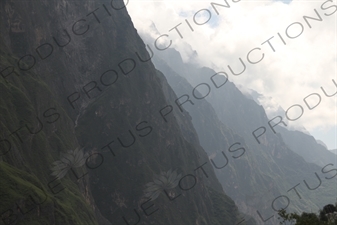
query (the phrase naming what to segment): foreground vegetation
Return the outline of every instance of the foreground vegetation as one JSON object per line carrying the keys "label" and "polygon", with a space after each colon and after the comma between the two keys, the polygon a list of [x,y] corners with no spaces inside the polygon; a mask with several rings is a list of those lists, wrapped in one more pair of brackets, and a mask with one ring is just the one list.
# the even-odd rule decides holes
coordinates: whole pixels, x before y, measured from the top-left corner
{"label": "foreground vegetation", "polygon": [[279,219],[281,219],[282,220],[280,224],[285,225],[290,225],[288,224],[295,225],[337,225],[337,202],[335,205],[329,204],[323,207],[323,209],[319,211],[319,214],[312,213],[308,213],[304,212],[300,215],[296,213],[287,213],[285,209],[280,210],[278,214],[280,215]]}

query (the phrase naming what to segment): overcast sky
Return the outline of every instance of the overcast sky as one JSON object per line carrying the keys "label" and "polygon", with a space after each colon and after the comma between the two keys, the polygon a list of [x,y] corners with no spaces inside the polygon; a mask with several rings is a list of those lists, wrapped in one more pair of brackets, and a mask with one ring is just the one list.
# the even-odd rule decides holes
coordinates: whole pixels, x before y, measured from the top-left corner
{"label": "overcast sky", "polygon": [[[153,28],[153,23],[161,35],[166,33],[170,37],[159,39],[164,45],[167,40],[172,40],[172,46],[181,52],[184,61],[188,62],[192,60],[191,56],[194,50],[198,53],[197,65],[210,67],[216,71],[225,71],[231,81],[247,90],[252,89],[267,97],[260,99],[268,114],[272,114],[280,105],[284,110],[295,104],[301,105],[304,110],[303,116],[295,122],[289,122],[292,127],[304,126],[317,139],[324,141],[330,149],[337,149],[337,95],[330,97],[326,97],[320,87],[324,87],[327,93],[334,94],[337,89],[332,80],[333,79],[337,82],[337,24],[337,13],[332,5],[337,5],[336,0],[332,2],[300,0],[286,1],[258,0],[259,1],[243,0],[235,3],[231,0],[227,1],[231,8],[215,5],[211,6],[211,2],[225,5],[225,1],[221,0],[210,1],[164,0],[131,0],[126,7],[139,34],[144,37],[149,35],[153,38],[159,38],[158,34]],[[303,100],[307,96],[315,92],[321,96],[321,102],[316,108],[309,110]],[[243,59],[247,67],[246,71],[238,76],[234,76],[228,68],[228,64],[236,73],[243,69],[238,58]],[[247,53],[255,48],[260,48],[253,51],[250,56],[251,61],[258,61],[263,53],[264,57],[261,62],[254,64],[247,63]],[[300,112],[299,107],[293,107],[289,112],[289,117],[295,118]],[[302,16],[318,18],[314,8],[321,17],[323,21],[308,19],[311,29]],[[314,105],[318,100],[317,95],[312,95],[308,100],[308,105]],[[178,27],[180,34],[173,28],[181,23]],[[187,19],[194,32],[185,21]],[[146,43],[152,46],[154,43]],[[283,40],[279,37],[279,33]]]}

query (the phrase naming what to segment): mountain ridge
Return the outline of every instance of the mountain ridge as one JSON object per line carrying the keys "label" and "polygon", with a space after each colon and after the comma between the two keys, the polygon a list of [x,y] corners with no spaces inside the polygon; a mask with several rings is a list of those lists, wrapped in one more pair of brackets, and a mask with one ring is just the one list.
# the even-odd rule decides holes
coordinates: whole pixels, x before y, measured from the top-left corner
{"label": "mountain ridge", "polygon": [[[145,48],[145,44],[138,35],[122,1],[89,1],[82,4],[64,1],[36,2],[4,0],[0,4],[0,17],[1,99],[1,148],[2,154],[0,163],[2,188],[0,195],[5,197],[1,205],[2,219],[5,223],[46,224],[193,224],[207,225],[236,224],[240,221],[242,214],[233,201],[224,193],[212,167],[203,167],[209,163],[207,155],[200,145],[189,115],[180,115],[165,122],[160,114],[161,109],[175,100],[176,96],[164,77],[155,69]],[[43,205],[40,200],[45,193],[48,198]],[[240,224],[253,223],[252,219]],[[182,129],[189,130],[188,136]]]}
{"label": "mountain ridge", "polygon": [[[225,191],[239,206],[242,211],[254,217],[259,224],[270,223],[270,217],[266,218],[265,214],[270,214],[274,219],[268,200],[261,204],[261,196],[268,197],[273,204],[283,192],[296,191],[292,197],[292,210],[304,210],[311,207],[326,204],[330,196],[334,196],[333,192],[317,205],[310,200],[312,197],[306,197],[306,204],[300,203],[305,200],[296,200],[297,188],[295,184],[300,185],[301,192],[312,195],[298,182],[311,180],[313,184],[316,171],[324,170],[332,165],[324,164],[323,168],[306,162],[301,156],[288,146],[279,133],[268,132],[258,139],[252,132],[263,126],[267,127],[269,121],[262,106],[257,105],[253,99],[247,99],[229,80],[222,88],[209,90],[205,85],[203,91],[205,98],[199,101],[195,95],[189,94],[191,102],[187,103],[182,107],[192,115],[192,121],[197,131],[201,144],[209,155],[217,164],[215,171]],[[209,78],[218,73],[206,67],[198,69],[194,66],[183,63],[177,51],[173,49],[168,49],[164,52],[159,52],[155,55],[153,60],[157,68],[163,71],[169,82],[179,97],[189,93],[201,84],[206,84],[211,85]],[[234,144],[240,142],[245,150],[243,156],[233,154],[240,159],[231,160],[229,155],[231,151],[230,143]],[[333,191],[333,185],[327,181],[324,185],[327,190]],[[258,180],[257,182],[244,180],[247,176]],[[225,155],[225,164],[219,164],[223,161]],[[320,200],[315,199],[317,204]],[[273,220],[273,224],[278,222]],[[205,119],[210,122],[204,122]],[[220,167],[227,168],[224,170]]]}

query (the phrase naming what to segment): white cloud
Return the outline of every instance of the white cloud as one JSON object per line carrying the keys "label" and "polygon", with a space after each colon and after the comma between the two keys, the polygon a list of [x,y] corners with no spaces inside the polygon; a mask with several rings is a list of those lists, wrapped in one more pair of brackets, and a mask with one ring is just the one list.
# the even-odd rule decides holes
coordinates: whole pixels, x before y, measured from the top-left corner
{"label": "white cloud", "polygon": [[[210,1],[170,1],[166,0],[156,1],[130,1],[127,7],[136,28],[141,36],[149,35],[153,38],[157,38],[161,34],[167,34],[172,41],[172,46],[181,52],[184,61],[188,61],[194,49],[198,52],[200,66],[208,66],[218,71],[223,71],[227,72],[231,81],[257,91],[265,96],[272,97],[273,103],[264,100],[266,108],[273,106],[277,103],[285,110],[296,103],[306,107],[303,98],[312,93],[319,93],[322,98],[320,105],[312,110],[305,109],[303,116],[296,123],[305,127],[310,131],[316,131],[320,129],[331,129],[337,125],[336,114],[336,96],[329,98],[324,95],[320,87],[324,87],[331,92],[337,90],[332,82],[333,78],[337,83],[336,30],[337,12],[330,16],[324,15],[333,13],[334,7],[323,11],[321,6],[324,1],[295,0],[288,4],[277,1],[266,0],[262,1],[242,1],[235,3],[228,1],[230,8],[215,6],[220,15],[217,15]],[[299,37],[292,39],[287,37],[286,32],[287,27],[296,21],[303,25],[303,32]],[[228,64],[236,71],[240,70],[239,57],[243,58],[248,68],[241,76],[233,76],[227,68]],[[251,60],[258,60],[262,52],[266,55],[260,63],[254,65],[247,63],[246,54],[254,48],[261,48],[261,52],[257,50],[251,55]],[[317,17],[314,8],[321,16],[323,21],[308,20],[313,28],[309,28],[302,16]],[[206,8],[211,12],[210,21],[204,25],[199,26],[193,21],[193,17],[197,11],[202,10],[195,18],[197,22],[208,20]],[[297,35],[301,30],[300,24],[293,24],[288,31],[288,35]],[[273,52],[268,43],[261,44],[273,36],[270,42],[277,51]],[[335,1],[325,3],[324,8],[337,3]],[[173,28],[181,23],[178,28],[183,38]],[[279,37],[278,31],[286,42],[285,46]],[[226,1],[212,1],[224,5]],[[185,19],[190,23],[194,31],[190,29]],[[156,26],[157,31],[151,27],[152,22]]]}

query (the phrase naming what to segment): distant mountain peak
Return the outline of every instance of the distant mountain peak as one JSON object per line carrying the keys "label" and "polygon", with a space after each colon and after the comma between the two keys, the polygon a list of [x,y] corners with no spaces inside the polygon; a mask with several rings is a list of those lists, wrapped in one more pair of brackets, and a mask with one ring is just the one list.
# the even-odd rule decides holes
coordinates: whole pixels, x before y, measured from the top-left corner
{"label": "distant mountain peak", "polygon": [[321,145],[325,147],[327,149],[328,149],[327,145],[322,141],[317,139],[316,142]]}
{"label": "distant mountain peak", "polygon": [[334,150],[328,150],[330,151],[337,155],[337,149],[332,149]]}

